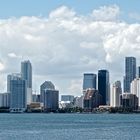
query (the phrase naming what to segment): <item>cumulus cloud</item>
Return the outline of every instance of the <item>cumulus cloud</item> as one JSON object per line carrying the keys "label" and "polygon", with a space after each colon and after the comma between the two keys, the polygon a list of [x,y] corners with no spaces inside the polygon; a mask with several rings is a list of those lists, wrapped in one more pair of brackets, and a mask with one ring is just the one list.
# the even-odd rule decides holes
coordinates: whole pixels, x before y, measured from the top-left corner
{"label": "cumulus cloud", "polygon": [[[140,24],[129,24],[125,22],[119,22],[120,9],[116,4],[111,6],[103,6],[98,9],[94,9],[90,16],[80,15],[73,10],[65,6],[62,6],[52,11],[48,17],[29,17],[11,18],[3,20],[0,20],[0,69],[1,73],[0,77],[1,83],[5,83],[5,78],[3,81],[2,77],[12,72],[16,72],[20,71],[20,62],[23,60],[28,59],[32,62],[33,68],[34,79],[33,84],[34,89],[39,89],[40,84],[46,80],[52,80],[59,89],[62,94],[70,92],[74,94],[81,94],[81,90],[82,86],[81,80],[84,72],[92,72],[97,73],[97,70],[100,69],[105,68],[109,70],[111,75],[111,81],[117,80],[121,80],[123,76],[124,62],[124,57],[128,55],[133,55],[140,59],[139,53],[140,49]],[[1,89],[4,89],[3,86],[5,84],[1,84]]]}

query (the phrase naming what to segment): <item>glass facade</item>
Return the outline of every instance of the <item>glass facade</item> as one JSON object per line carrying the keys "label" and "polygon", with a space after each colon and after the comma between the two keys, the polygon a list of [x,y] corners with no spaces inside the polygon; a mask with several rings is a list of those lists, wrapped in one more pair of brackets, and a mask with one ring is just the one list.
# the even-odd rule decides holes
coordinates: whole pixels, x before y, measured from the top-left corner
{"label": "glass facade", "polygon": [[43,96],[45,88],[46,89],[55,90],[55,87],[51,81],[45,81],[40,87],[40,91],[41,97],[40,98],[42,103],[44,98]]}
{"label": "glass facade", "polygon": [[96,89],[96,74],[89,73],[85,73],[84,75],[83,84],[83,90],[85,90],[89,88],[93,88]]}
{"label": "glass facade", "polygon": [[124,84],[124,92],[128,92],[129,94],[130,90],[130,85],[132,81],[136,78],[136,58],[134,57],[126,57],[125,60],[125,69]]}
{"label": "glass facade", "polygon": [[58,104],[59,106],[59,91],[55,90],[44,90],[44,99],[43,103],[44,105],[44,109],[47,111],[55,111],[59,108]]}
{"label": "glass facade", "polygon": [[109,104],[110,100],[109,102],[110,92],[109,88],[110,90],[109,77],[109,72],[106,70],[99,70],[98,73],[98,90],[100,95],[101,93],[102,97],[102,105],[106,105]]}
{"label": "glass facade", "polygon": [[27,80],[27,88],[32,88],[32,66],[29,60],[27,61],[25,61],[21,62],[21,71],[22,79]]}
{"label": "glass facade", "polygon": [[10,98],[10,107],[11,109],[16,108],[26,108],[26,94],[27,90],[26,92],[27,88],[26,81],[21,79],[16,79],[18,80],[11,80],[10,83],[11,91],[10,95],[11,93]]}

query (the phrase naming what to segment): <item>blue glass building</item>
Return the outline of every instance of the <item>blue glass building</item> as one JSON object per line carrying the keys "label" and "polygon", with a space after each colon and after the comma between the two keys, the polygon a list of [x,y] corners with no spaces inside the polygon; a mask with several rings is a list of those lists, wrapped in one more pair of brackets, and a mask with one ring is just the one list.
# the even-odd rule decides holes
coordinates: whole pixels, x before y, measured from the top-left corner
{"label": "blue glass building", "polygon": [[130,85],[132,81],[136,78],[136,58],[134,57],[126,57],[125,60],[125,69],[124,84],[124,92],[130,92]]}
{"label": "blue glass building", "polygon": [[26,80],[20,79],[22,78],[17,77],[17,79],[13,78],[15,79],[10,80],[10,90],[11,88],[10,97],[10,109],[12,113],[12,111],[14,112],[18,112],[22,111],[21,112],[26,110],[26,99],[27,89],[27,85]]}
{"label": "blue glass building", "polygon": [[40,99],[42,103],[44,99],[43,95],[44,97],[44,90],[47,89],[51,90],[55,90],[55,87],[51,81],[45,81],[42,85],[41,83],[40,90],[40,96],[41,94]]}
{"label": "blue glass building", "polygon": [[99,70],[98,73],[98,90],[100,95],[101,93],[102,97],[102,105],[107,105],[108,104],[109,105],[110,90],[108,89],[110,89],[109,76],[109,72],[106,70]]}
{"label": "blue glass building", "polygon": [[30,104],[32,101],[32,66],[29,60],[21,62],[21,75],[23,80],[26,80],[27,84],[27,97],[26,95],[27,100],[27,104]]}
{"label": "blue glass building", "polygon": [[83,91],[84,91],[89,88],[91,88],[92,90],[92,88],[96,89],[96,74],[90,73],[86,73],[84,74],[83,85]]}
{"label": "blue glass building", "polygon": [[44,98],[43,103],[45,112],[46,111],[54,111],[58,110],[59,106],[59,91],[57,90],[53,90],[48,89],[44,90]]}
{"label": "blue glass building", "polygon": [[27,82],[27,88],[32,88],[32,66],[29,60],[21,62],[21,71],[22,79],[26,80]]}

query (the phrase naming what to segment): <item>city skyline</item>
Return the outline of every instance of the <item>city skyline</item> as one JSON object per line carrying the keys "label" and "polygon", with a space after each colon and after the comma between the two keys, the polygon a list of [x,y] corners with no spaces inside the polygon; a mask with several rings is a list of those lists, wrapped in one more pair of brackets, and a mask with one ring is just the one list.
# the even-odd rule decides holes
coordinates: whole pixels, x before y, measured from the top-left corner
{"label": "city skyline", "polygon": [[[119,2],[105,0],[104,2],[99,1],[97,2],[90,1],[86,3],[85,7],[81,6],[86,2],[83,1],[77,6],[78,1],[74,1],[68,2],[64,0],[63,2],[54,2],[43,1],[39,5],[36,1],[32,6],[32,0],[28,3],[30,8],[21,8],[21,5],[27,5],[27,1],[20,4],[17,0],[15,5],[4,1],[1,6],[6,8],[0,8],[0,26],[0,78],[1,85],[0,86],[0,92],[6,92],[6,78],[8,74],[18,72],[20,71],[20,62],[24,60],[30,60],[33,68],[33,90],[39,92],[39,87],[43,81],[47,80],[55,82],[56,88],[60,90],[60,94],[66,94],[81,95],[82,91],[82,86],[83,73],[93,73],[97,74],[98,69],[105,69],[109,70],[111,83],[113,83],[117,80],[123,81],[124,71],[124,60],[125,56],[133,56],[137,58],[137,66],[140,66],[140,59],[139,55],[140,45],[140,25],[139,10],[138,6],[140,2],[133,3],[129,2],[127,6],[125,2],[117,1]],[[132,7],[128,10],[129,4]],[[18,8],[22,9],[17,13]]]}

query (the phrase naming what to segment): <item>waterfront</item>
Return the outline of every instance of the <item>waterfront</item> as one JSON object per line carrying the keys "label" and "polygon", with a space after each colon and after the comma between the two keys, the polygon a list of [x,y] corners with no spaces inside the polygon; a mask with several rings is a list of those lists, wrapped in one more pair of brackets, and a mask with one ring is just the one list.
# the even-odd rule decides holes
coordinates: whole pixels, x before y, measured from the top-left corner
{"label": "waterfront", "polygon": [[106,140],[110,139],[115,140],[121,139],[125,140],[140,139],[140,132],[139,134],[140,126],[140,114],[0,114],[0,140],[34,140],[70,140],[68,139],[77,140],[92,140],[96,139],[101,140]]}

